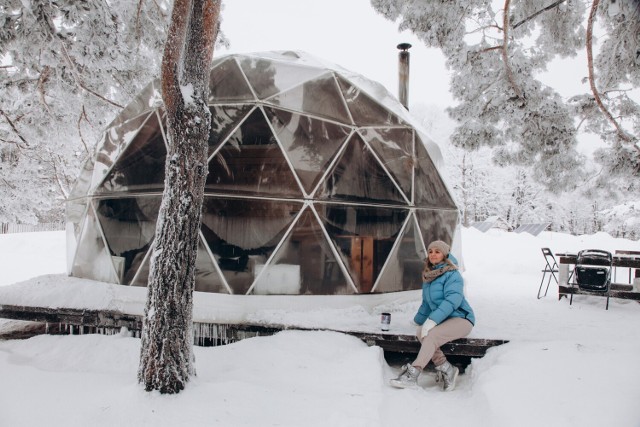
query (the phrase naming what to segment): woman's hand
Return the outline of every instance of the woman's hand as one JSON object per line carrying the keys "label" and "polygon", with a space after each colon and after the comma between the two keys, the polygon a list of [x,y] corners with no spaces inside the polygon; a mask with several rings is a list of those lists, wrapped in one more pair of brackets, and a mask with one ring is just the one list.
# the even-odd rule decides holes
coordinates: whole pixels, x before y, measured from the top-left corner
{"label": "woman's hand", "polygon": [[429,319],[427,319],[423,325],[422,327],[421,334],[421,339],[427,336],[430,330],[437,325],[433,320]]}

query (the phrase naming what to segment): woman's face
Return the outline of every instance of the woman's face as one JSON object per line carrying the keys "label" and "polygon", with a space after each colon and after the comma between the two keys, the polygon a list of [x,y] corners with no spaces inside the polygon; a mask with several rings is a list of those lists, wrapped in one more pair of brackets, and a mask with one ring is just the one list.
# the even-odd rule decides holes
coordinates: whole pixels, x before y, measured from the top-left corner
{"label": "woman's face", "polygon": [[445,257],[443,253],[439,250],[434,248],[428,250],[428,258],[431,264],[436,265],[443,262]]}

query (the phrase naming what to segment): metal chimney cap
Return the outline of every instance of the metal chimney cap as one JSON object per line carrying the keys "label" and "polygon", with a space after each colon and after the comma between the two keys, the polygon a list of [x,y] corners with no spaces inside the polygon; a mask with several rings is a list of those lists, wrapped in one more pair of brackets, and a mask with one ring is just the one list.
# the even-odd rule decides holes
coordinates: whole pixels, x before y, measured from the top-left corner
{"label": "metal chimney cap", "polygon": [[400,50],[407,50],[411,48],[412,46],[411,44],[407,43],[401,43],[397,45],[397,48]]}

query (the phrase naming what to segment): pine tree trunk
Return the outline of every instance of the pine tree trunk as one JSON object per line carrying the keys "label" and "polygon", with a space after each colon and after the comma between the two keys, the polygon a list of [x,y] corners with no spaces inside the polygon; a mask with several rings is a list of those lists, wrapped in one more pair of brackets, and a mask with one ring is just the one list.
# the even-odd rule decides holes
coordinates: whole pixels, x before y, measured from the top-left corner
{"label": "pine tree trunk", "polygon": [[198,238],[207,170],[208,137],[211,117],[207,105],[209,73],[220,3],[212,0],[176,0],[162,64],[162,81],[163,99],[167,113],[168,148],[164,191],[158,219],[152,253],[146,306],[144,315],[138,378],[147,391],[157,390],[163,393],[176,393],[183,389],[191,376],[195,375],[193,351],[192,311]]}

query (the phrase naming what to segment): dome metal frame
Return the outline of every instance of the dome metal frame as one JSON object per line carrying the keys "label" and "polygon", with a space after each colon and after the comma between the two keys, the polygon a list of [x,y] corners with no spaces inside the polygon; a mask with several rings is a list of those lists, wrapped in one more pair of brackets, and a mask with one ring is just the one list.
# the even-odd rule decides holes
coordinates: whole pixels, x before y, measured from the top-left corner
{"label": "dome metal frame", "polygon": [[[215,60],[210,74],[209,107],[213,115],[209,143],[209,164],[196,270],[196,291],[252,295],[323,295],[381,293],[420,289],[420,273],[426,254],[426,243],[438,239],[452,243],[459,223],[458,208],[438,170],[440,151],[401,104],[378,83],[302,52],[287,51],[228,55]],[[69,275],[125,285],[146,286],[156,221],[164,184],[164,161],[168,150],[166,127],[158,80],[150,83],[107,127],[92,157],[87,160],[67,201],[67,250]]]}

